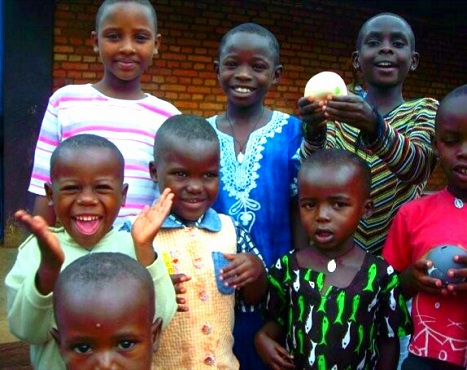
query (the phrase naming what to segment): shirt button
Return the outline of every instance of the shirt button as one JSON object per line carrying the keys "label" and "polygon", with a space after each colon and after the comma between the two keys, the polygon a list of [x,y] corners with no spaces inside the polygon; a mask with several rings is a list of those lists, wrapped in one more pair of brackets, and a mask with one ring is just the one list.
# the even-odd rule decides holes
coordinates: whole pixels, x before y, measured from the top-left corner
{"label": "shirt button", "polygon": [[198,257],[193,259],[193,263],[194,267],[200,269],[204,266],[203,259],[200,257]]}
{"label": "shirt button", "polygon": [[206,324],[203,325],[202,329],[202,333],[206,335],[211,334],[212,330],[212,329],[211,325],[210,325],[206,323]]}
{"label": "shirt button", "polygon": [[208,294],[207,292],[203,290],[203,292],[202,290],[199,294],[199,299],[202,301],[207,301],[208,299]]}
{"label": "shirt button", "polygon": [[204,362],[206,365],[210,365],[211,366],[215,364],[215,357],[211,355],[210,355],[205,358]]}

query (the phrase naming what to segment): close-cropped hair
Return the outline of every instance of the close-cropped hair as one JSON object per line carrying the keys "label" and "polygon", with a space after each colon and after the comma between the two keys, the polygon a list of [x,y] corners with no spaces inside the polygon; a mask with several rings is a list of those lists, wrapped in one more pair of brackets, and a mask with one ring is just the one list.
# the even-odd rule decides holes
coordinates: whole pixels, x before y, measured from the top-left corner
{"label": "close-cropped hair", "polygon": [[99,30],[103,15],[106,7],[118,3],[136,3],[148,7],[150,10],[153,18],[154,28],[155,33],[157,33],[157,15],[155,10],[152,4],[149,0],[105,0],[100,6],[96,14],[95,27],[95,31]]}
{"label": "close-cropped hair", "polygon": [[280,49],[278,41],[274,34],[264,27],[252,22],[249,22],[238,25],[227,32],[222,38],[219,45],[218,52],[220,58],[228,38],[237,33],[246,33],[255,34],[263,37],[268,39],[272,50],[274,55],[274,63],[279,66],[280,62]]}
{"label": "close-cropped hair", "polygon": [[157,162],[166,151],[170,150],[170,146],[173,140],[182,139],[189,141],[192,140],[200,140],[219,143],[219,139],[215,130],[205,118],[196,115],[186,114],[180,114],[168,118],[160,127],[157,132],[154,143],[154,160]]}
{"label": "close-cropped hair", "polygon": [[441,114],[445,107],[452,99],[462,97],[466,97],[466,105],[467,103],[467,84],[460,86],[449,92],[441,101],[436,114],[435,123],[435,129],[437,132],[438,122],[438,118]]}
{"label": "close-cropped hair", "polygon": [[74,289],[78,287],[92,287],[98,289],[108,289],[111,283],[110,289],[118,289],[119,282],[126,281],[135,281],[147,295],[148,302],[154,306],[154,296],[155,292],[152,278],[147,269],[134,259],[125,254],[112,252],[104,252],[100,253],[91,253],[77,259],[71,263],[60,273],[54,289],[53,301],[55,307],[60,304],[61,294],[73,294]]}
{"label": "close-cropped hair", "polygon": [[80,134],[71,137],[61,142],[57,148],[53,152],[51,157],[50,162],[51,173],[61,153],[67,150],[77,151],[77,157],[81,151],[92,148],[102,148],[109,149],[114,152],[117,159],[123,171],[124,165],[124,159],[122,154],[115,144],[103,137],[97,135],[91,134]]}
{"label": "close-cropped hair", "polygon": [[361,158],[355,154],[347,150],[331,148],[332,149],[321,149],[317,151],[304,160],[299,171],[301,172],[314,167],[333,167],[337,168],[348,165],[352,165],[360,169],[363,178],[363,182],[365,189],[369,196],[371,189],[371,170],[367,163]]}
{"label": "close-cropped hair", "polygon": [[372,21],[377,18],[383,16],[390,16],[395,17],[401,20],[407,26],[409,33],[409,39],[412,52],[414,49],[415,51],[415,36],[412,28],[405,18],[404,18],[397,14],[388,12],[383,12],[385,13],[380,13],[370,18],[364,22],[359,31],[357,38],[356,46],[357,50],[360,50],[362,45],[362,41],[363,35],[366,30],[367,25]]}

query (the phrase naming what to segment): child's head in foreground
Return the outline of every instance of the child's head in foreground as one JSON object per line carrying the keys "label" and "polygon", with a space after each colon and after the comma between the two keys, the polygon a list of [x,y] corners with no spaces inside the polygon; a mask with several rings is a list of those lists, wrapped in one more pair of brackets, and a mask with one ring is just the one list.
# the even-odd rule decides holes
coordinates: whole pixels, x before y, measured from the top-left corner
{"label": "child's head in foreground", "polygon": [[98,52],[105,69],[105,77],[109,77],[109,81],[130,81],[140,76],[152,62],[153,57],[158,53],[161,36],[157,31],[157,18],[155,10],[150,1],[146,0],[105,0],[98,9],[96,16],[95,30],[91,35],[95,52]]}
{"label": "child's head in foreground", "polygon": [[46,193],[49,200],[49,204],[53,206],[58,219],[70,236],[81,246],[87,248],[95,245],[110,231],[122,205],[124,204],[128,187],[124,182],[124,159],[118,148],[110,141],[100,136],[88,134],[81,134],[69,138],[61,143],[52,154],[50,164],[50,183],[45,184]]}
{"label": "child's head in foreground", "polygon": [[372,212],[372,202],[370,198],[371,182],[371,172],[366,162],[351,152],[341,149],[322,149],[313,154],[303,162],[299,171],[298,180],[299,206],[302,223],[313,244],[320,248],[328,250],[345,249],[353,240],[353,235],[362,217],[369,217]]}
{"label": "child's head in foreground", "polygon": [[63,360],[69,370],[101,369],[108,368],[149,370],[151,366],[152,354],[157,351],[162,323],[160,318],[154,321],[155,311],[155,292],[152,279],[148,271],[134,259],[121,253],[91,253],[74,261],[61,272],[55,287],[53,297],[54,312],[57,329],[52,329],[52,333],[59,347]]}
{"label": "child's head in foreground", "polygon": [[[280,53],[279,44],[276,38],[269,30],[255,23],[243,23],[229,30],[222,38],[218,49],[218,58],[214,63],[220,85],[228,97],[232,101],[245,105],[258,101],[262,102],[271,85],[276,83],[282,72],[282,65],[280,65]],[[244,68],[248,68],[247,73]]]}
{"label": "child's head in foreground", "polygon": [[154,144],[154,161],[150,163],[150,172],[153,179],[158,185],[161,192],[166,188],[170,188],[174,194],[172,212],[183,220],[188,221],[196,221],[210,208],[217,198],[219,182],[219,171],[220,153],[219,142],[216,131],[204,118],[194,115],[181,114],[171,117],[164,122],[157,132]]}
{"label": "child's head in foreground", "polygon": [[447,177],[449,191],[455,196],[465,201],[467,198],[467,85],[463,85],[450,92],[442,101],[437,111],[435,122],[435,132],[434,147],[442,168]]}
{"label": "child's head in foreground", "polygon": [[407,21],[398,15],[391,13],[380,13],[367,20],[362,26],[358,34],[356,45],[357,49],[352,56],[355,69],[362,72],[364,80],[371,85],[380,86],[389,86],[402,85],[409,71],[413,71],[417,68],[419,61],[419,55],[415,50],[415,38],[413,30]]}

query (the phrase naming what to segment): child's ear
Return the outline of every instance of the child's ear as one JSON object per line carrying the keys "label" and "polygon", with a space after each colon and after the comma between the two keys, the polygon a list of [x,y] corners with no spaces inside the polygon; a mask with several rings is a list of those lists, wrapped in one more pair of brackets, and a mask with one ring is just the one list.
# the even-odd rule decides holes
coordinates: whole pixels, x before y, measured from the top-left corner
{"label": "child's ear", "polygon": [[91,34],[91,41],[93,46],[93,50],[95,53],[99,53],[99,47],[98,40],[98,36],[96,31],[92,31]]}
{"label": "child's ear", "polygon": [[352,59],[352,63],[355,70],[360,71],[361,69],[359,59],[359,54],[358,50],[357,50],[353,52],[351,57]]}
{"label": "child's ear", "polygon": [[215,72],[217,77],[219,77],[219,61],[215,60],[213,63],[214,69]]}
{"label": "child's ear", "polygon": [[48,202],[48,206],[53,206],[53,191],[51,183],[44,183],[44,188],[46,193],[46,197]]}
{"label": "child's ear", "polygon": [[161,43],[161,34],[157,34],[155,38],[155,40],[153,52],[153,57],[157,56],[158,55],[158,51],[160,47]]}
{"label": "child's ear", "polygon": [[279,83],[278,82],[282,74],[283,70],[283,65],[278,65],[275,67],[273,79],[272,81],[272,85],[273,84]]}
{"label": "child's ear", "polygon": [[156,183],[158,182],[157,173],[157,167],[155,161],[150,161],[149,166],[149,173],[152,180]]}
{"label": "child's ear", "polygon": [[413,51],[412,54],[411,60],[410,71],[415,71],[418,66],[420,57],[418,52]]}
{"label": "child's ear", "polygon": [[362,217],[364,219],[366,219],[372,216],[374,212],[374,205],[373,200],[369,199],[367,199],[365,203],[364,210]]}
{"label": "child's ear", "polygon": [[122,189],[122,201],[121,206],[124,206],[126,202],[127,194],[129,186],[127,183],[124,183]]}
{"label": "child's ear", "polygon": [[160,340],[162,328],[162,318],[157,318],[153,323],[151,326],[152,347],[154,353],[158,351],[160,344]]}
{"label": "child's ear", "polygon": [[60,349],[61,342],[60,335],[60,331],[59,333],[58,329],[52,327],[49,331],[52,336],[54,340]]}

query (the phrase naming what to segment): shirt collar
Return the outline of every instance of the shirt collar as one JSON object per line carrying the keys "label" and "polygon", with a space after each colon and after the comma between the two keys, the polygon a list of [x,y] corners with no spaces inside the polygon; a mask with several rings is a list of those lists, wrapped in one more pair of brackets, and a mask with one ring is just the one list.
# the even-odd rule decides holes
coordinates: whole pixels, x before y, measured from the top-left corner
{"label": "shirt collar", "polygon": [[221,229],[221,221],[219,216],[217,212],[210,208],[195,222],[188,223],[172,213],[165,220],[162,225],[162,229],[173,229],[189,227],[196,227],[201,229],[205,229],[209,231],[215,232],[219,232]]}

